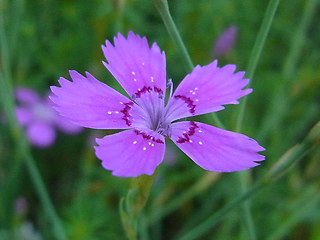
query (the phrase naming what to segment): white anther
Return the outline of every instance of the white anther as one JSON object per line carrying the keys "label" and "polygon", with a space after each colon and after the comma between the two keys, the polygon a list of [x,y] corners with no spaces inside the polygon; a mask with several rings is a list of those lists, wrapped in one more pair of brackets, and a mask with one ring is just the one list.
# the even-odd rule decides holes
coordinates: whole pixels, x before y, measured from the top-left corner
{"label": "white anther", "polygon": [[154,77],[152,76],[150,78],[152,83],[153,81],[154,83]]}
{"label": "white anther", "polygon": [[197,93],[193,92],[192,91],[192,95],[195,95]]}
{"label": "white anther", "polygon": [[154,147],[154,144],[152,142],[151,146]]}
{"label": "white anther", "polygon": [[117,111],[114,112],[117,114],[119,114],[119,112]]}
{"label": "white anther", "polygon": [[120,101],[120,104],[122,104],[124,103]]}
{"label": "white anther", "polygon": [[138,80],[134,78],[133,81],[137,82],[136,81]]}
{"label": "white anther", "polygon": [[202,130],[198,130],[199,134],[200,133],[204,132]]}
{"label": "white anther", "polygon": [[137,142],[138,141],[133,141],[133,144],[136,144]]}
{"label": "white anther", "polygon": [[195,87],[195,90],[198,90],[198,87]]}
{"label": "white anther", "polygon": [[144,152],[146,149],[146,147],[143,147]]}
{"label": "white anther", "polygon": [[145,64],[143,61],[142,63],[143,67]]}
{"label": "white anther", "polygon": [[112,114],[112,112],[110,111],[107,112],[108,114]]}
{"label": "white anther", "polygon": [[190,140],[188,141],[191,143],[194,141]]}
{"label": "white anther", "polygon": [[132,75],[135,75],[135,72],[132,71]]}
{"label": "white anther", "polygon": [[150,145],[151,145],[151,142],[147,143]]}
{"label": "white anther", "polygon": [[191,93],[194,91],[192,90],[188,91]]}
{"label": "white anther", "polygon": [[197,102],[200,100],[198,99],[194,100]]}
{"label": "white anther", "polygon": [[201,145],[203,144],[201,141],[197,142]]}

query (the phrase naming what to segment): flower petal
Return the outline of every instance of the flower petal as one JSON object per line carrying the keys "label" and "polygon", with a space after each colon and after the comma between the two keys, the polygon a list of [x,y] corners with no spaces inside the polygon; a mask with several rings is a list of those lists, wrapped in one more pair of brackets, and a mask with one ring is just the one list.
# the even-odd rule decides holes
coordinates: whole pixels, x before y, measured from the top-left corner
{"label": "flower petal", "polygon": [[230,104],[238,104],[237,99],[252,92],[252,89],[241,89],[248,84],[249,79],[242,79],[245,73],[243,72],[234,73],[236,66],[234,65],[227,65],[221,68],[217,66],[217,61],[215,61],[210,64],[202,67],[197,65],[192,72],[193,73],[187,75],[180,84],[173,95],[170,99],[166,108],[166,116],[168,120],[173,121],[181,118],[218,111],[225,108],[221,105]]}
{"label": "flower petal", "polygon": [[39,96],[36,91],[32,90],[32,89],[20,87],[21,88],[17,88],[14,92],[15,97],[17,101],[18,101],[22,104],[32,105],[37,103],[40,102],[41,102],[41,100]]}
{"label": "flower petal", "polygon": [[178,122],[171,125],[172,129],[171,138],[175,144],[197,164],[204,169],[212,171],[225,172],[240,171],[259,165],[256,161],[261,161],[266,158],[262,155],[258,154],[257,152],[266,150],[259,145],[256,141],[242,134],[221,129],[203,123],[195,122],[186,122]]}
{"label": "flower petal", "polygon": [[104,55],[108,63],[103,62],[106,67],[112,74],[130,96],[137,95],[142,91],[148,89],[165,95],[166,85],[166,64],[165,53],[161,51],[157,44],[155,42],[150,49],[146,37],[141,38],[139,35],[135,35],[132,31],[129,31],[127,39],[119,33],[117,37],[114,38],[114,47],[107,39],[105,47],[103,44],[102,48]]}
{"label": "flower petal", "polygon": [[18,121],[21,126],[25,126],[33,120],[33,115],[30,109],[26,107],[22,107],[18,106],[15,108],[16,116]]}
{"label": "flower petal", "polygon": [[43,122],[34,122],[27,127],[26,130],[26,134],[28,138],[32,145],[39,147],[47,147],[53,144],[56,136],[55,132],[52,126]]}
{"label": "flower petal", "polygon": [[141,131],[137,130],[129,130],[106,136],[104,138],[95,140],[99,146],[95,147],[97,157],[102,160],[102,165],[105,169],[113,171],[112,174],[116,176],[127,177],[135,177],[143,174],[152,175],[157,167],[163,159],[165,150],[165,140],[163,136],[151,130],[145,130]]}
{"label": "flower petal", "polygon": [[51,87],[51,91],[55,94],[49,97],[55,104],[55,109],[63,116],[67,118],[76,124],[85,127],[103,129],[124,129],[132,127],[139,121],[139,109],[133,102],[110,87],[94,78],[90,73],[86,73],[86,77],[83,76],[75,71],[70,71],[70,75],[73,80],[73,82],[67,80],[63,78],[58,79],[61,87]]}

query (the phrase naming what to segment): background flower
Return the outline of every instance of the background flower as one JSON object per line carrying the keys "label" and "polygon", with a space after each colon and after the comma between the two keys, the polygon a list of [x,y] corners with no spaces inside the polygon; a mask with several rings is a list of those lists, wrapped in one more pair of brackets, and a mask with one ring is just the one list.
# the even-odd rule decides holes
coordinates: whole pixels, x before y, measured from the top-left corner
{"label": "background flower", "polygon": [[25,128],[26,134],[31,144],[38,147],[47,147],[53,144],[55,140],[56,136],[56,130],[60,130],[68,134],[76,134],[80,132],[82,128],[78,126],[71,123],[66,119],[60,116],[53,110],[51,101],[47,97],[41,98],[35,91],[28,88],[17,88],[15,91],[15,96],[17,101],[16,114],[19,123]]}

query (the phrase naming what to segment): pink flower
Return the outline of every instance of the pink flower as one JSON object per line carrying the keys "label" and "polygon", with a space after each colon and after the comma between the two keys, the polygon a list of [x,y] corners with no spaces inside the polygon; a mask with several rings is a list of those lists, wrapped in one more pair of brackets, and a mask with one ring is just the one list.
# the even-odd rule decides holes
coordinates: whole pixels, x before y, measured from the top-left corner
{"label": "pink flower", "polygon": [[43,99],[34,91],[30,89],[26,88],[17,88],[15,91],[15,97],[17,101],[16,114],[19,124],[24,127],[26,131],[26,135],[30,143],[35,146],[40,147],[47,147],[53,144],[56,137],[55,129],[57,128],[61,130],[66,133],[72,134],[80,132],[82,128],[77,125],[72,124],[66,119],[57,114],[52,108],[52,102],[47,98]]}
{"label": "pink flower", "polygon": [[256,141],[244,135],[217,128],[203,123],[192,121],[175,121],[183,118],[222,110],[224,104],[237,104],[239,98],[250,93],[251,89],[242,89],[248,84],[249,80],[243,78],[244,72],[234,73],[236,65],[227,65],[221,68],[217,66],[217,60],[205,66],[196,66],[192,72],[185,77],[172,95],[172,81],[169,81],[170,91],[168,101],[165,105],[166,87],[166,62],[165,55],[155,42],[150,48],[146,38],[129,32],[127,39],[119,33],[114,39],[114,46],[108,40],[102,49],[107,61],[103,63],[125,90],[131,98],[126,97],[95,78],[88,72],[85,77],[74,71],[69,71],[73,82],[62,78],[58,79],[61,87],[50,87],[54,94],[50,97],[55,104],[55,109],[62,115],[78,125],[90,128],[103,129],[129,129],[124,131],[98,139],[95,151],[98,158],[102,160],[102,166],[116,176],[133,177],[143,174],[151,175],[162,161],[165,153],[165,137],[169,138],[198,165],[206,170],[224,172],[244,170],[258,165],[257,161],[263,161],[265,157],[257,153],[264,150]]}

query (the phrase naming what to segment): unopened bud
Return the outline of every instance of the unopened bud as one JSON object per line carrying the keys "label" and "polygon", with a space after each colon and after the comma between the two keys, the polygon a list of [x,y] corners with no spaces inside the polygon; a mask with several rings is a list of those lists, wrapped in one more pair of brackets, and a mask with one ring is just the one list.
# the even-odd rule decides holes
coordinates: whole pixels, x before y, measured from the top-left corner
{"label": "unopened bud", "polygon": [[237,36],[237,32],[238,30],[236,26],[234,25],[233,25],[229,27],[218,37],[214,46],[213,53],[213,58],[215,58],[223,56],[227,54],[233,47],[235,43]]}

